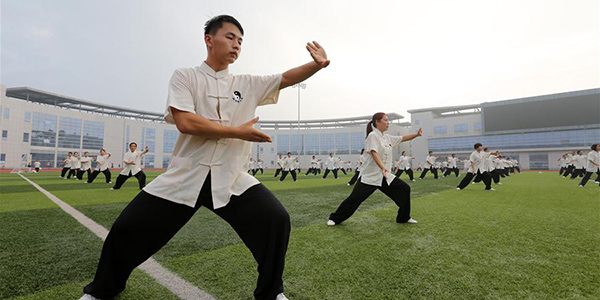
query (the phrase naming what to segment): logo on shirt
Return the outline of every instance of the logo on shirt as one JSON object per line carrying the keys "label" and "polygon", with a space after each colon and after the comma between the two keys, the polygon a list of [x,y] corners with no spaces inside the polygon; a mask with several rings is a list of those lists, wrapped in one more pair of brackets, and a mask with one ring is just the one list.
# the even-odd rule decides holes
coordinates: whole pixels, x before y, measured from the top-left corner
{"label": "logo on shirt", "polygon": [[240,103],[243,99],[241,92],[238,91],[234,91],[232,98],[235,102]]}

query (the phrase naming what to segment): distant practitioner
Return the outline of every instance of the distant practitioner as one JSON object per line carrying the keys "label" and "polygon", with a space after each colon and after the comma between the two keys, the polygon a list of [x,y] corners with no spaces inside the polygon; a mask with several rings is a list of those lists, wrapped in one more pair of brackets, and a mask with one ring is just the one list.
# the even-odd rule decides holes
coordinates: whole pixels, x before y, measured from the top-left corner
{"label": "distant practitioner", "polygon": [[471,167],[457,187],[457,190],[461,190],[467,187],[475,175],[480,175],[485,184],[485,190],[495,191],[491,186],[491,176],[487,170],[486,163],[486,158],[494,153],[486,153],[482,151],[483,147],[481,143],[476,143],[474,146],[475,150],[471,154],[469,160],[471,163]]}
{"label": "distant practitioner", "polygon": [[283,169],[284,160],[284,156],[283,155],[279,155],[277,161],[277,168],[274,177],[278,177],[278,176]]}
{"label": "distant practitioner", "polygon": [[71,162],[72,152],[68,152],[67,156],[60,165],[64,168],[62,168],[60,177],[64,179],[66,179],[65,176],[70,169],[71,165]]}
{"label": "distant practitioner", "polygon": [[587,158],[588,163],[586,169],[586,173],[583,178],[579,183],[579,187],[584,187],[593,174],[599,172],[600,168],[599,169],[600,161],[600,144],[593,144],[591,147],[591,151],[588,153]]}
{"label": "distant practitioner", "polygon": [[445,173],[444,172],[444,177],[448,176],[449,175],[453,172],[454,172],[456,177],[459,177],[459,173],[458,162],[462,161],[461,160],[457,158],[455,154],[453,152],[450,157],[447,157],[448,165],[448,167]]}
{"label": "distant practitioner", "polygon": [[73,156],[71,158],[71,166],[67,179],[70,179],[72,175],[76,180],[80,180],[78,178],[78,173],[80,169],[81,166],[80,157],[78,153],[79,152],[74,152]]}
{"label": "distant practitioner", "polygon": [[88,181],[91,175],[91,169],[92,159],[89,155],[89,152],[85,151],[87,152],[84,152],[84,156],[80,158],[81,165],[80,169],[78,172],[77,176],[78,180],[83,180],[83,174],[86,173]]}
{"label": "distant practitioner", "polygon": [[357,162],[357,167],[353,176],[347,184],[349,186],[354,185],[360,176],[361,171],[364,161],[365,154],[364,153],[364,148],[362,148],[360,153],[359,158]]}
{"label": "distant practitioner", "polygon": [[399,166],[397,171],[395,175],[396,177],[400,177],[404,171],[409,176],[409,180],[413,181],[414,182],[413,172],[411,166],[412,160],[416,158],[415,157],[409,156],[407,156],[405,151],[402,151],[399,161]]}
{"label": "distant practitioner", "polygon": [[41,168],[41,162],[38,160],[36,160],[33,165],[34,165],[34,169],[36,173],[40,172]]}
{"label": "distant practitioner", "polygon": [[424,179],[424,178],[428,171],[431,171],[433,174],[435,179],[438,179],[438,175],[436,165],[436,161],[437,157],[433,156],[433,151],[429,151],[428,155],[426,158],[426,166],[420,176],[419,179]]}
{"label": "distant practitioner", "polygon": [[137,143],[131,142],[129,145],[129,150],[125,155],[123,161],[124,167],[117,178],[116,183],[111,189],[116,190],[120,189],[123,184],[131,177],[135,177],[138,181],[140,190],[144,188],[146,184],[146,176],[141,167],[141,158],[150,150],[147,145],[143,151],[137,151]]}
{"label": "distant practitioner", "polygon": [[111,153],[106,152],[105,149],[101,149],[99,154],[95,159],[97,165],[94,171],[88,178],[88,183],[92,183],[101,172],[104,174],[106,183],[112,183],[111,178],[111,172],[109,168],[109,160],[111,156]]}
{"label": "distant practitioner", "polygon": [[338,172],[336,168],[336,163],[337,159],[334,157],[334,153],[332,151],[327,159],[326,164],[326,169],[322,178],[325,179],[326,179],[329,173],[331,172],[334,174],[334,178],[337,179],[338,179]]}

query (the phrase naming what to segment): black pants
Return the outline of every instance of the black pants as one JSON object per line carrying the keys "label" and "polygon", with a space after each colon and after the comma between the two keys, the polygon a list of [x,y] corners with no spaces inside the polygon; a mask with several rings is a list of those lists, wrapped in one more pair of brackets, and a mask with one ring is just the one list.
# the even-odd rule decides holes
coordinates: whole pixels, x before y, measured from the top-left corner
{"label": "black pants", "polygon": [[494,183],[497,184],[500,182],[500,171],[495,169],[490,173],[490,174],[492,178]]}
{"label": "black pants", "polygon": [[571,166],[568,166],[563,174],[563,177],[566,177],[571,174],[574,170],[575,169],[574,166],[570,165]]}
{"label": "black pants", "polygon": [[326,169],[324,174],[323,179],[327,178],[328,175],[330,171],[332,171],[334,175],[335,180],[336,179],[338,178],[337,169],[329,170],[331,169]]}
{"label": "black pants", "polygon": [[189,220],[202,205],[229,223],[252,253],[258,264],[258,277],[257,286],[254,292],[255,299],[274,300],[278,294],[283,292],[283,283],[282,278],[290,232],[290,220],[287,211],[271,192],[262,184],[254,185],[239,196],[232,196],[229,204],[223,208],[213,209],[210,181],[210,174],[203,185],[194,208],[172,202],[141,191],[127,206],[113,224],[104,244],[94,280],[84,288],[84,292],[100,299],[111,298],[123,291],[127,280],[133,270],[164,246]]}
{"label": "black pants", "polygon": [[86,173],[87,173],[88,180],[90,177],[91,173],[91,169],[86,169],[88,170],[83,171],[85,170],[78,170],[77,173],[77,179],[82,180],[83,178],[83,174]]}
{"label": "black pants", "polygon": [[348,183],[350,185],[354,185],[358,179],[360,175],[360,172],[357,170],[351,179]]}
{"label": "black pants", "polygon": [[443,176],[445,177],[449,175],[453,172],[455,173],[456,177],[459,177],[459,170],[456,166],[455,168],[447,168],[447,169]]}
{"label": "black pants", "polygon": [[65,167],[67,168],[62,168],[60,177],[64,178],[67,173],[70,169],[71,168]]}
{"label": "black pants", "polygon": [[361,204],[374,192],[378,189],[393,200],[399,208],[397,213],[396,222],[401,223],[407,222],[410,218],[410,195],[411,189],[409,185],[396,177],[389,186],[384,178],[381,187],[365,184],[360,181],[357,182],[348,198],[343,201],[334,213],[329,216],[329,220],[333,221],[337,224],[339,224],[351,217]]}
{"label": "black pants", "polygon": [[343,168],[339,168],[339,170],[340,170],[345,174],[343,175],[347,175],[347,173],[345,169]]}
{"label": "black pants", "polygon": [[283,169],[280,168],[276,169],[276,171],[274,177],[277,177],[282,170]]}
{"label": "black pants", "polygon": [[398,169],[395,175],[396,177],[400,177],[404,171],[405,172],[406,172],[409,177],[409,178],[411,181],[415,178],[413,178],[413,173],[412,169],[402,170],[404,169]]}
{"label": "black pants", "polygon": [[262,176],[264,173],[264,169],[262,168],[260,168],[256,170],[259,170],[256,172],[260,171]]}
{"label": "black pants", "polygon": [[436,168],[430,167],[432,168],[428,168],[424,169],[419,178],[422,179],[423,179],[429,170],[434,174],[434,178],[437,179],[438,179],[438,175],[437,168]]}
{"label": "black pants", "polygon": [[296,176],[296,172],[295,170],[287,171],[284,170],[282,173],[282,175],[280,179],[280,181],[284,181],[288,174],[289,173],[291,173],[291,175],[293,179],[293,181],[295,181],[297,180]]}
{"label": "black pants", "polygon": [[571,174],[571,179],[575,179],[577,177],[583,176],[586,172],[585,173],[585,169],[581,168],[583,169],[575,169]]}
{"label": "black pants", "polygon": [[258,169],[252,169],[251,172],[252,170],[252,175],[255,176],[258,171]]}
{"label": "black pants", "polygon": [[312,168],[308,168],[307,173],[306,171],[305,176],[312,173],[315,172],[315,174],[317,173],[313,170],[315,169],[311,167]]}
{"label": "black pants", "polygon": [[71,177],[72,176],[76,178],[77,178],[77,175],[79,171],[79,169],[72,169],[72,167],[69,171],[68,176],[67,174],[67,179],[70,179]]}
{"label": "black pants", "polygon": [[486,191],[491,189],[491,178],[490,173],[486,172],[481,173],[478,169],[477,174],[476,174],[469,172],[467,172],[465,176],[462,181],[461,181],[457,187],[461,189],[461,190],[465,188],[469,185],[471,181],[476,175],[481,177],[480,178],[484,181],[486,188],[485,186]]}
{"label": "black pants", "polygon": [[585,186],[586,184],[594,173],[589,171],[587,172],[586,172],[583,178],[580,182],[579,185],[581,186]]}
{"label": "black pants", "polygon": [[145,173],[141,170],[139,172],[134,175],[132,175],[130,170],[129,175],[124,175],[120,174],[117,178],[116,183],[113,187],[113,189],[117,190],[121,188],[121,187],[127,180],[128,179],[133,176],[137,178],[138,180],[140,190],[141,189],[145,187],[146,183],[146,177]]}
{"label": "black pants", "polygon": [[107,168],[106,170],[102,171],[101,171],[98,169],[97,169],[89,176],[88,177],[88,183],[92,183],[100,173],[101,172],[105,175],[106,183],[110,183],[111,181],[111,173],[109,169]]}
{"label": "black pants", "polygon": [[564,173],[565,169],[565,167],[561,167],[559,170],[559,175],[562,175]]}

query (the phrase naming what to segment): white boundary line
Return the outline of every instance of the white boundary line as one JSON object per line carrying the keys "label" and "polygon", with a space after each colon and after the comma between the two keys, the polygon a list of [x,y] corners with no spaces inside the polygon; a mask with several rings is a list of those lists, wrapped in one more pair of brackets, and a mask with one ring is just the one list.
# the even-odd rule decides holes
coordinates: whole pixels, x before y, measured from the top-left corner
{"label": "white boundary line", "polygon": [[[187,300],[216,300],[213,296],[201,290],[195,286],[164,267],[151,257],[137,268],[140,269],[156,280],[160,284],[182,299]],[[70,215],[104,241],[108,234],[108,230],[69,205],[26,177],[19,173],[18,175],[28,182],[45,195],[56,204],[64,211]]]}

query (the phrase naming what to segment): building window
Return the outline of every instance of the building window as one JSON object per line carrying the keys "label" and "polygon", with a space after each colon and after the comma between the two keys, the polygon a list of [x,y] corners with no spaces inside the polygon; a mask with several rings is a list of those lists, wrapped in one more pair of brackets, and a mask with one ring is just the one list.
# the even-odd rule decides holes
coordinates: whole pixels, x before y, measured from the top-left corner
{"label": "building window", "polygon": [[317,134],[308,134],[304,136],[305,140],[305,150],[304,154],[307,155],[318,155],[319,153],[319,135]]}
{"label": "building window", "polygon": [[320,155],[329,155],[329,153],[334,152],[334,143],[335,135],[332,133],[322,133],[324,134],[320,134],[319,138],[320,144]]}
{"label": "building window", "polygon": [[280,155],[286,155],[289,150],[289,145],[290,139],[289,135],[281,134],[277,136],[277,154]]}
{"label": "building window", "polygon": [[482,129],[482,123],[480,122],[476,123],[474,125],[474,130],[477,131],[481,131]]}
{"label": "building window", "polygon": [[270,150],[271,154],[272,153],[276,152],[274,151],[274,147],[271,147]]}
{"label": "building window", "polygon": [[264,153],[264,147],[259,147],[259,153],[262,153],[260,154]]}
{"label": "building window", "polygon": [[351,154],[360,154],[360,153],[364,146],[365,141],[365,137],[364,133],[360,132],[352,132],[351,135]]}
{"label": "building window", "polygon": [[415,120],[415,125],[420,125],[420,124],[419,120]]}
{"label": "building window", "polygon": [[23,142],[29,142],[29,134],[30,133],[27,132],[23,133]]}
{"label": "building window", "polygon": [[125,136],[126,134],[125,145],[125,152],[128,152],[130,148],[129,149],[129,144],[131,143],[129,135],[130,129],[130,125],[126,125],[126,129]]}
{"label": "building window", "polygon": [[163,159],[162,168],[166,168],[164,169],[168,168],[168,167],[170,163],[171,157],[163,157]]}
{"label": "building window", "polygon": [[339,155],[344,154],[349,154],[350,148],[350,134],[348,133],[336,133],[335,138],[335,150],[334,152]]}
{"label": "building window", "polygon": [[5,163],[6,159],[6,155],[5,153],[1,153],[0,156],[0,163]]}
{"label": "building window", "polygon": [[177,139],[179,135],[179,131],[175,130],[164,130],[163,133],[163,153],[172,153]]}
{"label": "building window", "polygon": [[154,155],[145,155],[143,160],[143,164],[145,168],[154,168],[155,166],[154,159],[155,159]]}
{"label": "building window", "polygon": [[468,132],[468,125],[466,124],[456,124],[455,126],[454,124],[454,129],[455,133],[462,132]]}
{"label": "building window", "polygon": [[447,127],[445,126],[435,126],[434,129],[434,134],[446,134],[447,132]]}
{"label": "building window", "polygon": [[32,146],[56,147],[56,138],[57,116],[46,114],[38,113],[34,112],[32,116],[33,118],[32,122],[31,143]]}
{"label": "building window", "polygon": [[36,150],[36,151],[31,153],[31,162],[32,164],[37,161],[40,161],[42,167],[46,167],[46,168],[55,166],[55,160],[54,162],[55,156],[54,151],[50,151]]}
{"label": "building window", "polygon": [[2,139],[5,140],[6,140],[8,135],[8,131],[6,130],[2,130]]}
{"label": "building window", "polygon": [[3,116],[5,119],[9,119],[10,111],[10,109],[8,108],[4,108],[4,112]]}
{"label": "building window", "polygon": [[103,149],[104,127],[104,122],[90,121],[85,120],[83,124],[83,149]]}
{"label": "building window", "polygon": [[530,154],[529,157],[530,169],[533,170],[548,170],[548,155],[549,154],[546,153],[542,154]]}
{"label": "building window", "polygon": [[155,132],[156,132],[154,128],[148,128],[144,127],[142,131],[142,136],[141,147],[145,148],[147,145],[149,149],[150,154],[151,153],[155,152]]}
{"label": "building window", "polygon": [[72,118],[64,117],[60,117],[58,143],[58,147],[65,148],[80,149],[81,143],[81,120]]}
{"label": "building window", "polygon": [[25,112],[24,119],[25,122],[30,122],[31,116],[31,112]]}

